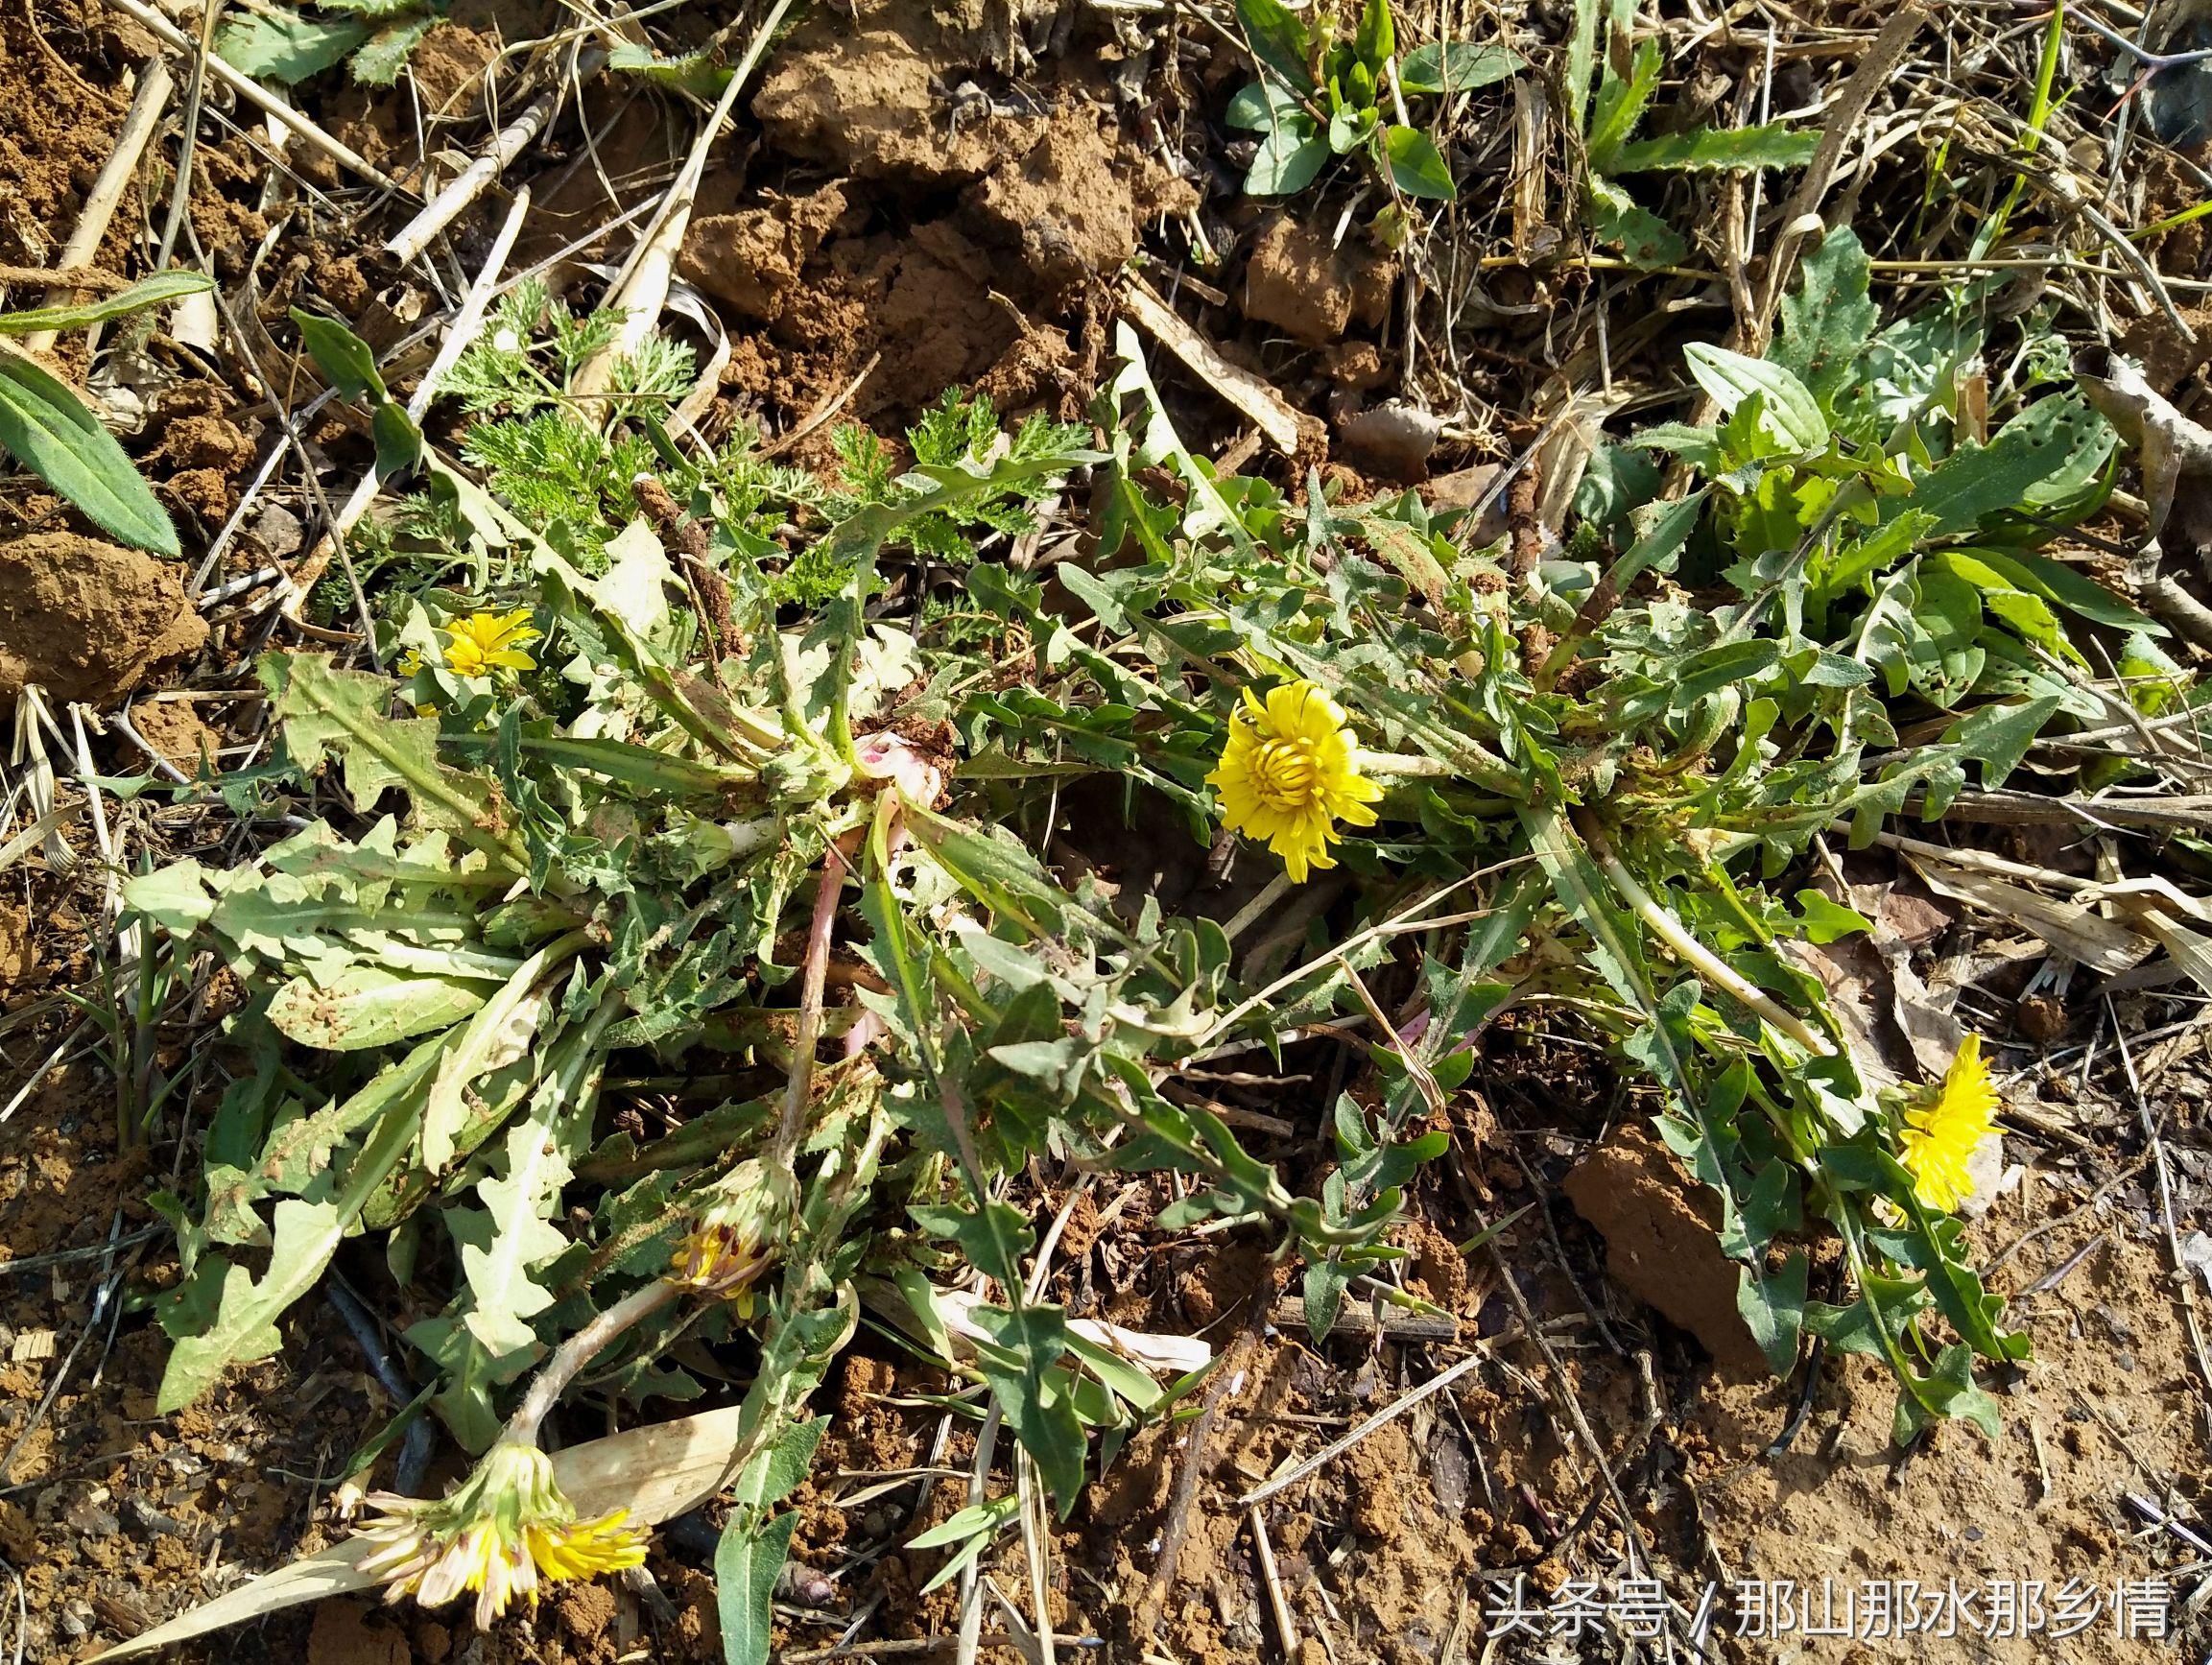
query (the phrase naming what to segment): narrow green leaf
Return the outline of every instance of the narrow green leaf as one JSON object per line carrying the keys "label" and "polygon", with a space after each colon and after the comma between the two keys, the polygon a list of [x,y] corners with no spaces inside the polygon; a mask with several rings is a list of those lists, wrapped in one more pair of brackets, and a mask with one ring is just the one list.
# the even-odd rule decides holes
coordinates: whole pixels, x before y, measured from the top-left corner
{"label": "narrow green leaf", "polygon": [[1827,421],[1810,392],[1786,367],[1707,344],[1691,342],[1683,350],[1693,378],[1723,411],[1731,415],[1747,399],[1757,393],[1763,400],[1762,417],[1779,440],[1808,454],[1824,449],[1830,437]]}
{"label": "narrow green leaf", "polygon": [[1585,120],[1593,72],[1597,64],[1597,48],[1602,15],[1605,9],[1605,0],[1574,0],[1572,26],[1568,37],[1564,86],[1566,125],[1570,132],[1586,137]]}
{"label": "narrow green leaf", "polygon": [[1975,548],[1963,552],[2006,577],[2014,586],[2106,627],[2157,636],[2167,634],[2165,628],[2128,605],[2093,579],[2052,558],[2025,550],[2005,552]]}
{"label": "narrow green leaf", "polygon": [[1389,0],[1366,0],[1355,36],[1355,49],[1361,60],[1379,77],[1387,63],[1395,54],[1396,35]]}
{"label": "narrow green leaf", "polygon": [[388,479],[411,472],[420,461],[424,447],[423,434],[404,407],[395,401],[388,400],[376,406],[371,418],[371,431],[376,452],[376,466],[379,477]]}
{"label": "narrow green leaf", "polygon": [[797,1511],[788,1511],[754,1529],[743,1510],[731,1515],[718,1543],[715,1556],[716,1597],[725,1665],[766,1665],[772,1650],[773,1588],[786,1561],[798,1518]]}
{"label": "narrow green leaf", "polygon": [[200,273],[177,270],[155,274],[112,295],[86,302],[0,313],[0,336],[87,327],[213,289],[212,281]]}
{"label": "narrow green leaf", "polygon": [[119,444],[75,392],[31,360],[11,350],[0,349],[0,446],[108,534],[135,547],[172,558],[180,552],[175,527]]}
{"label": "narrow green leaf", "polygon": [[1810,161],[1820,138],[1817,131],[1800,131],[1776,125],[1730,130],[1697,129],[1620,145],[1612,155],[1611,173],[1626,174],[1647,171],[1741,172],[1771,168],[1799,168]]}

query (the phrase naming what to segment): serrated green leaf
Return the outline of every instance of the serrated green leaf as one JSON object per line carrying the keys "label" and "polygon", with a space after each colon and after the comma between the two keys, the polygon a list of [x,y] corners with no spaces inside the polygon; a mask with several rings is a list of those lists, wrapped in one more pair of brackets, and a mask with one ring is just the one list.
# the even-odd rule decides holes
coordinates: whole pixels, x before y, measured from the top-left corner
{"label": "serrated green leaf", "polygon": [[293,85],[335,65],[370,36],[369,25],[355,19],[318,20],[297,12],[257,12],[226,19],[213,42],[218,57],[250,78]]}
{"label": "serrated green leaf", "polygon": [[568,1239],[550,1223],[583,1140],[567,1101],[574,1080],[565,1069],[557,1069],[537,1087],[528,1115],[510,1130],[503,1158],[476,1188],[491,1227],[488,1244],[462,1243],[460,1255],[471,1300],[463,1320],[472,1335],[495,1357],[532,1345],[537,1338],[528,1321],[552,1305],[554,1297],[531,1273],[568,1248]]}
{"label": "serrated green leaf", "polygon": [[989,1340],[990,1345],[978,1347],[979,1368],[989,1383],[1007,1423],[1036,1464],[1064,1518],[1081,1493],[1087,1444],[1082,1426],[1052,1370],[1065,1350],[1066,1320],[1060,1307],[1036,1303],[1013,1310],[978,1306],[971,1314],[972,1321]]}
{"label": "serrated green leaf", "polygon": [[74,392],[31,360],[10,349],[0,349],[0,447],[107,532],[127,544],[172,558],[180,552],[175,527],[119,444]]}
{"label": "serrated green leaf", "polygon": [[732,1502],[745,1507],[768,1508],[783,1500],[808,1477],[816,1452],[829,1425],[827,1417],[817,1417],[792,1423],[767,1450],[749,1463],[732,1489]]}
{"label": "serrated green leaf", "polygon": [[796,1511],[763,1520],[763,1511],[796,1488],[805,1478],[828,1421],[816,1418],[787,1426],[770,1446],[748,1463],[733,1488],[733,1509],[717,1546],[715,1557],[716,1596],[726,1665],[765,1665],[771,1653],[773,1589],[788,1558],[789,1546],[799,1516]]}
{"label": "serrated green leaf", "polygon": [[1795,373],[1825,408],[1854,372],[1877,326],[1879,311],[1870,297],[1871,265],[1856,233],[1844,226],[1827,232],[1817,249],[1801,259],[1797,285],[1780,302],[1780,329],[1767,357]]}
{"label": "serrated green leaf", "polygon": [[717,98],[726,86],[734,67],[715,61],[707,52],[696,51],[674,58],[659,57],[649,45],[626,41],[609,52],[604,67],[674,90],[707,99]]}
{"label": "serrated green leaf", "polygon": [[389,786],[404,786],[417,817],[448,829],[517,871],[527,870],[528,861],[517,838],[506,831],[493,783],[481,775],[448,769],[435,755],[438,724],[435,719],[397,719],[387,714],[394,691],[389,678],[338,669],[328,654],[277,653],[263,656],[256,669],[282,725],[286,750],[297,767],[311,772],[335,755],[343,765],[347,793],[357,807],[367,810]]}
{"label": "serrated green leaf", "polygon": [[1603,78],[1593,106],[1586,144],[1589,166],[1598,176],[1612,172],[1617,154],[1640,121],[1658,83],[1666,57],[1657,39],[1643,41],[1636,49],[1630,76],[1625,79],[1606,73]]}
{"label": "serrated green leaf", "polygon": [[364,85],[392,86],[413,50],[437,23],[437,16],[426,13],[397,22],[381,31],[356,52],[349,66],[352,80]]}
{"label": "serrated green leaf", "polygon": [[[165,1415],[202,1397],[228,1366],[267,1357],[281,1344],[275,1322],[288,1308],[317,1283],[371,1194],[398,1161],[416,1130],[413,1100],[402,1099],[387,1111],[373,1137],[348,1163],[342,1187],[320,1198],[287,1199],[276,1203],[269,1269],[258,1280],[243,1267],[228,1264],[222,1272],[219,1299],[204,1328],[177,1339],[160,1383],[156,1409]],[[201,1264],[203,1273],[223,1263],[211,1256]]]}
{"label": "serrated green leaf", "polygon": [[971,1264],[987,1273],[1007,1288],[1020,1287],[1022,1260],[1035,1245],[1035,1234],[1021,1212],[1006,1201],[991,1200],[973,1210],[947,1204],[918,1203],[910,1205],[909,1212],[925,1230],[957,1242]]}

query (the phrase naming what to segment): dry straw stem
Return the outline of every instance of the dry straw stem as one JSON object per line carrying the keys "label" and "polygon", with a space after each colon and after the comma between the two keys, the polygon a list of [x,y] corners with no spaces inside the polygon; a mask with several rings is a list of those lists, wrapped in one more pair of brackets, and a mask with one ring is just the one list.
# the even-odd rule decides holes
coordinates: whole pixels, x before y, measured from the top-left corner
{"label": "dry straw stem", "polygon": [[[238,96],[281,124],[302,140],[358,177],[385,190],[405,196],[414,194],[281,99],[270,93],[219,57],[211,54],[205,56],[205,68]],[[200,46],[158,12],[137,0],[105,0],[109,5],[148,30],[172,50],[197,56]]]}
{"label": "dry straw stem", "polygon": [[1247,1509],[1263,1502],[1314,1474],[1384,1425],[1460,1379],[1483,1362],[1485,1354],[1475,1352],[1405,1394],[1314,1455],[1245,1494],[1237,1504]]}
{"label": "dry straw stem", "polygon": [[[402,262],[412,261],[423,252],[435,237],[459,218],[544,131],[559,105],[559,92],[557,88],[541,94],[516,119],[497,134],[489,146],[385,245],[385,252]],[[581,57],[574,71],[579,82],[596,73],[606,60],[607,52],[596,48]]]}
{"label": "dry straw stem", "polygon": [[1124,288],[1122,298],[1126,314],[1257,426],[1264,437],[1284,456],[1295,456],[1299,446],[1300,423],[1297,416],[1272,386],[1260,377],[1230,363],[1194,327],[1183,320],[1140,278],[1130,275]]}
{"label": "dry straw stem", "polygon": [[[89,266],[96,256],[123,197],[135,177],[146,147],[162,121],[175,89],[175,80],[164,59],[155,56],[142,67],[137,86],[113,149],[86,197],[77,224],[56,263],[64,270]],[[23,337],[22,346],[34,353],[50,349],[58,338],[58,331],[44,330]],[[65,305],[78,298],[78,290],[59,286],[46,294],[47,306]]]}
{"label": "dry straw stem", "polygon": [[579,369],[570,392],[586,399],[605,392],[616,361],[633,354],[656,326],[670,290],[675,263],[682,246],[709,154],[731,118],[739,97],[765,54],[792,1],[774,0],[695,141],[677,178],[607,296],[604,309],[622,315],[623,321],[614,340]]}
{"label": "dry straw stem", "polygon": [[1782,228],[1770,260],[1766,285],[1756,317],[1740,321],[1743,332],[1742,351],[1762,353],[1781,298],[1790,282],[1803,239],[1820,226],[1819,207],[1833,179],[1851,136],[1880,92],[1891,84],[1892,75],[1928,14],[1920,0],[1909,0],[1887,23],[1852,74],[1828,117],[1820,144],[1784,213]]}

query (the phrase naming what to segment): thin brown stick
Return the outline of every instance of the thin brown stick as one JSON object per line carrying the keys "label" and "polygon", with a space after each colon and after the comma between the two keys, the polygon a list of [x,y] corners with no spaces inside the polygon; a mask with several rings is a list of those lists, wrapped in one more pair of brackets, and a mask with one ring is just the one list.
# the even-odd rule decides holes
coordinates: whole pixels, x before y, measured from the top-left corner
{"label": "thin brown stick", "polygon": [[844,857],[833,842],[826,849],[813,913],[802,975],[801,1000],[784,1107],[771,1160],[773,1167],[788,1172],[796,1153],[805,1109],[810,1098],[817,1045],[820,1038],[828,953],[844,879],[848,868]]}

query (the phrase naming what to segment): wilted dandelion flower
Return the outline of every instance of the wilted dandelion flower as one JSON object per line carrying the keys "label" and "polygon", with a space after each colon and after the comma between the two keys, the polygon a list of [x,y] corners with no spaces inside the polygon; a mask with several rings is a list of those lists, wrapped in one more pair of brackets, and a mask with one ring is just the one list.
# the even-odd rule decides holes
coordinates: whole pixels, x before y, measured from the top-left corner
{"label": "wilted dandelion flower", "polygon": [[445,667],[459,676],[488,676],[494,667],[526,672],[535,668],[535,661],[520,649],[528,643],[536,640],[541,633],[530,626],[531,610],[525,607],[507,613],[479,612],[451,622],[444,628],[449,638],[442,653]]}
{"label": "wilted dandelion flower", "polygon": [[751,1287],[774,1258],[780,1241],[790,1225],[794,1204],[791,1176],[752,1158],[738,1165],[722,1180],[699,1215],[697,1226],[677,1245],[666,1278],[700,1293],[729,1296],[748,1317],[751,1308]]}
{"label": "wilted dandelion flower", "polygon": [[1900,1137],[1901,1160],[1915,1181],[1915,1195],[1925,1207],[1953,1212],[1974,1190],[1967,1170],[1968,1158],[1992,1129],[2000,1101],[1990,1082],[1978,1035],[1966,1034],[1945,1075],[1939,1089],[1922,1104],[1906,1109]]}
{"label": "wilted dandelion flower", "polygon": [[1335,866],[1326,846],[1339,837],[1334,824],[1371,825],[1377,818],[1368,806],[1383,796],[1382,787],[1359,773],[1358,756],[1344,710],[1316,683],[1300,680],[1275,687],[1263,702],[1247,688],[1242,710],[1233,715],[1222,759],[1207,780],[1219,790],[1226,827],[1266,843],[1283,860],[1290,879],[1302,884],[1311,869]]}
{"label": "wilted dandelion flower", "polygon": [[374,1492],[367,1501],[380,1512],[364,1532],[373,1545],[357,1569],[387,1585],[387,1602],[412,1594],[425,1606],[440,1606],[474,1591],[476,1626],[485,1629],[519,1598],[535,1603],[541,1583],[587,1578],[643,1563],[647,1537],[620,1509],[590,1521],[581,1521],[556,1483],[550,1461],[535,1444],[502,1438],[459,1487],[435,1502]]}

